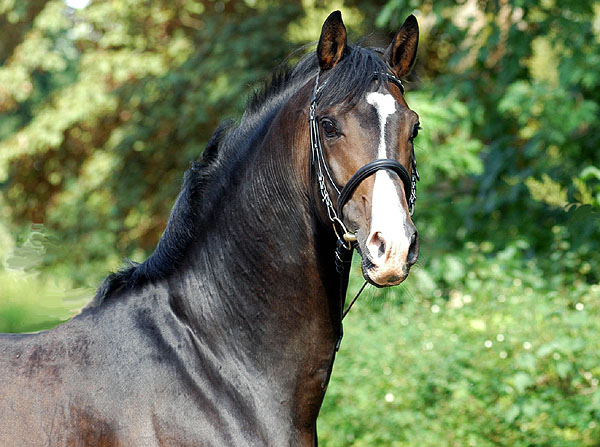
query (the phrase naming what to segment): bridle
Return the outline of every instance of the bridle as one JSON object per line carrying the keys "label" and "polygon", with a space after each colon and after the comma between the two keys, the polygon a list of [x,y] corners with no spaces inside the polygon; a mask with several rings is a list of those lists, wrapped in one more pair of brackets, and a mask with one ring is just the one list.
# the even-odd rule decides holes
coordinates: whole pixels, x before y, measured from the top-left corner
{"label": "bridle", "polygon": [[[386,170],[394,172],[398,175],[403,183],[410,215],[412,216],[416,199],[416,183],[419,179],[414,152],[412,158],[412,176],[401,163],[393,159],[377,159],[368,163],[357,170],[345,185],[340,189],[335,182],[325,159],[320,137],[316,112],[317,103],[321,92],[327,83],[327,80],[319,87],[319,74],[317,73],[309,108],[310,142],[311,146],[310,161],[311,196],[312,195],[313,173],[316,173],[321,200],[326,207],[327,215],[333,227],[337,240],[335,253],[336,269],[340,277],[340,321],[339,338],[336,345],[336,351],[338,350],[343,336],[342,321],[366,285],[366,281],[345,311],[344,311],[349,272],[351,263],[352,255],[357,239],[355,234],[348,230],[343,221],[343,208],[361,182],[380,170]],[[387,72],[374,72],[373,77],[375,81],[383,78],[396,85],[404,95],[404,87],[400,79]],[[334,206],[328,190],[326,181],[337,194],[337,210]]]}

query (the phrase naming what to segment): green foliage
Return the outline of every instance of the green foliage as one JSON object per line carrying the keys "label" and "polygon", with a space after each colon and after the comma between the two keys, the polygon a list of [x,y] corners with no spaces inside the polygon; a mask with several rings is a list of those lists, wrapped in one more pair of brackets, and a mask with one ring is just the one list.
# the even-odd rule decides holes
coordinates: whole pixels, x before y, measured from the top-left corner
{"label": "green foliage", "polygon": [[106,273],[119,267],[124,257],[141,260],[151,252],[163,230],[186,167],[201,151],[220,119],[241,116],[249,89],[264,79],[299,46],[316,40],[322,21],[331,8],[341,8],[352,36],[368,35],[376,43],[388,43],[408,13],[416,12],[421,30],[418,61],[406,97],[424,127],[415,143],[421,179],[415,220],[422,240],[420,261],[401,290],[371,290],[371,300],[353,309],[320,421],[322,444],[332,446],[466,446],[597,446],[600,432],[598,300],[600,292],[600,9],[595,1],[515,0],[500,2],[404,1],[337,1],[331,5],[309,0],[291,2],[258,0],[196,1],[95,0],[83,9],[68,8],[62,0],[0,1],[0,258],[0,331],[34,331],[65,321],[80,308]]}
{"label": "green foliage", "polygon": [[[16,39],[0,70],[0,108],[6,115],[0,122],[0,176],[9,208],[5,219],[19,232],[31,222],[43,222],[59,239],[68,256],[46,257],[52,267],[67,271],[72,264],[83,265],[74,278],[79,284],[95,285],[106,270],[118,267],[121,257],[143,258],[152,250],[165,224],[184,169],[200,152],[220,118],[242,113],[249,86],[264,78],[298,45],[314,39],[327,8],[318,2],[291,3],[242,1],[216,2],[94,2],[80,10],[67,9],[62,0],[54,0],[24,8],[13,2],[4,3],[1,16],[16,27]],[[416,74],[421,80],[407,98],[420,115],[424,129],[416,143],[423,181],[420,190],[428,205],[424,217],[429,235],[442,249],[464,245],[465,240],[489,241],[499,249],[511,238],[525,238],[530,244],[529,256],[546,256],[554,225],[572,225],[563,205],[582,204],[598,209],[598,179],[591,174],[599,165],[599,63],[598,12],[589,1],[566,5],[532,0],[510,3],[457,4],[449,1],[420,3],[393,0],[380,5],[338,2],[352,29],[368,33],[379,26],[373,40],[384,41],[383,33],[392,33],[415,7],[421,23],[421,44]],[[600,253],[597,218],[583,214],[588,253]],[[523,225],[523,209],[535,225]]]}
{"label": "green foliage", "polygon": [[[345,320],[345,334],[319,421],[320,440],[324,446],[498,446],[597,446],[600,433],[600,341],[598,318],[600,314],[600,285],[545,280],[540,264],[534,261],[523,263],[520,253],[525,247],[518,243],[489,259],[490,247],[473,246],[442,261],[429,271],[415,270],[401,293],[390,294],[379,289],[368,289]],[[351,289],[356,290],[361,282],[356,274]]]}
{"label": "green foliage", "polygon": [[579,194],[578,198],[582,204],[592,206],[597,209],[600,209],[600,169],[594,166],[588,166],[582,170],[578,177],[573,180]]}
{"label": "green foliage", "polygon": [[283,2],[250,6],[250,2],[209,3],[205,5],[194,2],[94,2],[82,10],[67,9],[62,0],[49,1],[34,19],[32,28],[0,70],[0,107],[10,117],[0,125],[0,175],[14,231],[31,222],[42,223],[61,240],[62,256],[46,257],[53,269],[69,270],[72,265],[85,266],[74,272],[77,284],[96,285],[107,270],[117,268],[123,256],[142,258],[153,248],[164,227],[183,174],[190,161],[199,155],[219,120],[242,112],[249,84],[255,84],[273,69],[273,60],[283,60],[295,46],[281,38],[289,23],[301,14],[300,6]]}

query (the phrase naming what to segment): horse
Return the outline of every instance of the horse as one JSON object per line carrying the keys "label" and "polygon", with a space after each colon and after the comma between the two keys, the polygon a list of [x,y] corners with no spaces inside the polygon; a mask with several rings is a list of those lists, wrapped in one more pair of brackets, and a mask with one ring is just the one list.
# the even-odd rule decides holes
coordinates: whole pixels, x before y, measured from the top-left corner
{"label": "horse", "polygon": [[317,446],[317,417],[324,398],[342,331],[341,320],[348,275],[348,259],[355,247],[361,257],[362,274],[368,283],[381,288],[402,283],[418,256],[418,234],[411,217],[418,177],[413,142],[419,130],[419,116],[406,105],[402,80],[411,72],[416,57],[419,31],[416,17],[409,16],[386,49],[349,44],[340,11],[334,12],[325,20],[317,47],[289,69],[278,72],[251,99],[239,123],[225,122],[217,127],[202,154],[187,171],[164,232],[150,258],[107,276],[90,304],[68,323],[36,334],[3,334],[0,338],[0,445],[5,446]]}

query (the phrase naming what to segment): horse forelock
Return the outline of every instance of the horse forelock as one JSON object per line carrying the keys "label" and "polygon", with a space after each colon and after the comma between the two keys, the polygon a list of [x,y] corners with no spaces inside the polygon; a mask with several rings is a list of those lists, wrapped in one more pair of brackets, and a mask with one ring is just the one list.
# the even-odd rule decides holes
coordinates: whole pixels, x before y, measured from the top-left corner
{"label": "horse forelock", "polygon": [[364,48],[357,45],[349,47],[348,54],[332,69],[325,73],[320,82],[323,87],[318,100],[319,106],[324,107],[335,105],[342,105],[347,110],[352,108],[364,97],[365,93],[372,88],[374,77],[385,83],[385,78],[378,77],[377,73],[384,73],[390,70],[386,62],[381,57],[384,51],[379,48]]}

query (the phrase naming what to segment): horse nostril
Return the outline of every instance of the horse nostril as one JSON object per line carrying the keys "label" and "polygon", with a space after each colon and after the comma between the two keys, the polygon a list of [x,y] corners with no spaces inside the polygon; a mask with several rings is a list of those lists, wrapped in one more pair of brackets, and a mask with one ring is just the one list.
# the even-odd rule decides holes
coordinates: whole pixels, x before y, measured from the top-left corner
{"label": "horse nostril", "polygon": [[385,253],[385,251],[386,245],[384,240],[381,240],[378,253],[380,257],[384,255]]}
{"label": "horse nostril", "polygon": [[384,257],[386,253],[386,242],[381,233],[377,231],[377,232],[372,233],[369,239],[367,244],[370,255],[373,260],[378,260]]}
{"label": "horse nostril", "polygon": [[407,264],[411,265],[411,266],[415,264],[417,260],[419,253],[419,246],[418,233],[415,229],[415,231],[412,235],[410,240],[410,244],[407,259]]}

